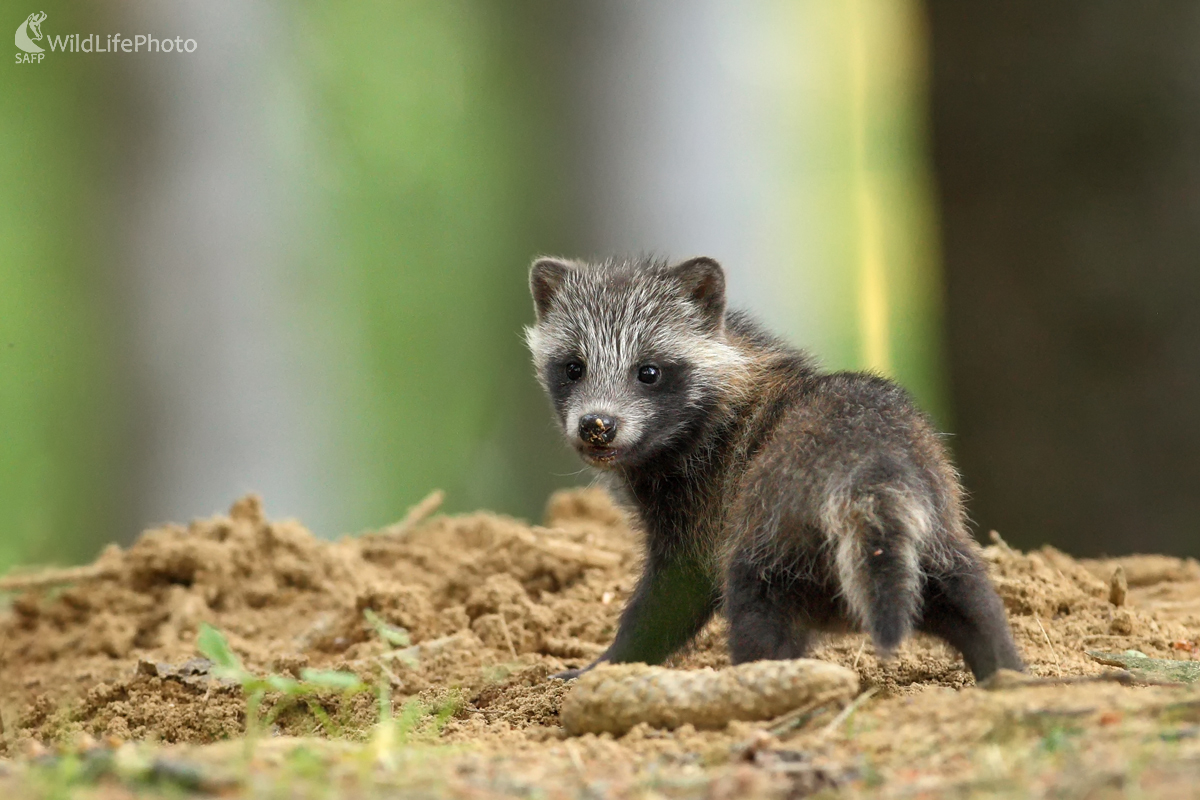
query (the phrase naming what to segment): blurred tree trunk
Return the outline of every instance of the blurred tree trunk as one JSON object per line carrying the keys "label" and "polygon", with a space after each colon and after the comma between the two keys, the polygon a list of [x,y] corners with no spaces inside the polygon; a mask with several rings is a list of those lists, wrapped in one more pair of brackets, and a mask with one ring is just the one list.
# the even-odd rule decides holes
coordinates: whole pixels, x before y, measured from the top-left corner
{"label": "blurred tree trunk", "polygon": [[981,529],[998,528],[1011,543],[1028,546],[1049,542],[1078,554],[1159,550],[1200,555],[1200,415],[1200,152],[1200,4],[1095,2],[975,4],[930,0],[934,150],[942,202],[949,345],[958,431],[954,444],[972,496],[971,513]]}

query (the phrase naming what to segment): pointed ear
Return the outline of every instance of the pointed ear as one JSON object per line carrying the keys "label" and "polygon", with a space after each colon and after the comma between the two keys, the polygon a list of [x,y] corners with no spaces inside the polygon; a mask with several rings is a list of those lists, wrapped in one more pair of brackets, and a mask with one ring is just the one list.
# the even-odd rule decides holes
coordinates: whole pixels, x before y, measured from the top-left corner
{"label": "pointed ear", "polygon": [[724,272],[719,263],[709,257],[696,257],[683,262],[670,268],[670,272],[679,283],[685,295],[700,311],[706,322],[714,330],[719,329],[723,322],[726,305]]}
{"label": "pointed ear", "polygon": [[533,263],[530,274],[530,287],[535,306],[536,317],[540,321],[548,314],[553,299],[571,267],[567,262],[553,258],[540,258]]}

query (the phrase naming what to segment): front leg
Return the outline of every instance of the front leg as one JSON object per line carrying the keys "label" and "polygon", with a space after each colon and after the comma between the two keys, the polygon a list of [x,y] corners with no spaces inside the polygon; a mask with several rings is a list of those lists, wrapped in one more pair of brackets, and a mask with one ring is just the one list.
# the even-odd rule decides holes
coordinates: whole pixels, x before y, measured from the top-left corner
{"label": "front leg", "polygon": [[640,662],[653,665],[659,664],[689,642],[712,616],[718,605],[718,592],[709,574],[692,559],[672,554],[650,554],[647,565],[629,602],[621,615],[616,636],[612,644],[596,661],[584,668],[566,671],[554,677],[572,679],[604,662],[619,663]]}
{"label": "front leg", "polygon": [[[760,660],[774,660],[803,658],[808,650],[810,635],[795,604],[796,597],[818,597],[830,594],[813,581],[800,581],[787,575],[765,573],[748,553],[738,552],[732,560],[727,577],[726,615],[729,621],[729,643],[731,659],[734,664]],[[817,603],[810,603],[809,612],[816,610]]]}

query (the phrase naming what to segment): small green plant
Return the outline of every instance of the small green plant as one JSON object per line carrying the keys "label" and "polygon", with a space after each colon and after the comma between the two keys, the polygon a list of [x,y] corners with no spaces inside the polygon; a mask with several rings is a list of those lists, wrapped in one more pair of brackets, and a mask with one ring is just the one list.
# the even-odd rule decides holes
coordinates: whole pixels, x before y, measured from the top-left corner
{"label": "small green plant", "polygon": [[32,784],[39,790],[37,795],[48,800],[68,800],[77,796],[82,787],[94,787],[100,783],[115,780],[141,795],[141,790],[157,791],[153,796],[181,796],[185,793],[200,791],[220,791],[230,785],[229,779],[211,776],[199,765],[154,753],[150,747],[126,744],[116,749],[97,746],[80,752],[68,752],[45,755],[32,764],[29,774]]}
{"label": "small green plant", "polygon": [[[367,690],[368,686],[355,674],[341,671],[310,669],[301,670],[299,679],[275,674],[260,676],[245,668],[220,631],[207,624],[202,624],[197,640],[197,647],[203,656],[214,663],[212,673],[215,677],[232,681],[240,685],[247,697],[247,736],[252,738],[260,734],[264,727],[271,725],[283,711],[302,703],[330,736],[336,736],[339,731],[327,712],[317,701],[315,695],[335,690],[346,696]],[[273,692],[282,696],[265,717],[260,714],[262,705],[267,694]]]}
{"label": "small green plant", "polygon": [[412,645],[408,630],[390,624],[371,609],[367,608],[363,612],[365,619],[374,629],[382,641],[394,648],[406,648]]}
{"label": "small green plant", "polygon": [[52,758],[37,764],[31,774],[32,782],[36,788],[39,796],[48,800],[69,800],[74,794],[76,787],[87,783],[90,777],[85,764],[81,758],[73,753],[65,756]]}
{"label": "small green plant", "polygon": [[[332,690],[347,696],[369,690],[369,686],[353,673],[325,670],[303,669],[299,679],[274,674],[261,676],[245,668],[220,631],[208,625],[203,625],[196,640],[199,651],[214,664],[210,673],[215,677],[236,682],[247,695],[247,747],[284,711],[302,704],[330,737],[339,735],[339,727],[314,696]],[[452,692],[432,702],[410,697],[395,714],[392,707],[391,688],[386,671],[380,678],[375,690],[378,707],[378,720],[372,742],[372,749],[376,763],[395,766],[394,756],[397,746],[408,744],[413,738],[428,739],[438,736],[448,720],[463,707],[464,699],[458,692]],[[366,617],[387,641],[394,644],[407,643],[407,633],[387,625],[371,612]],[[266,696],[272,693],[281,696],[265,716],[260,712]]]}
{"label": "small green plant", "polygon": [[[420,645],[412,645],[410,636],[407,630],[389,623],[372,610],[368,608],[363,611],[364,617],[369,626],[373,628],[383,643],[392,649],[386,654],[387,658],[396,660],[410,667],[416,667],[419,663]],[[380,665],[384,673],[390,676],[391,674],[381,660]]]}
{"label": "small green plant", "polygon": [[463,699],[456,691],[431,703],[412,697],[403,704],[395,718],[381,718],[381,726],[391,724],[395,739],[402,744],[408,743],[413,738],[433,738],[440,734],[445,725],[463,706]]}
{"label": "small green plant", "polygon": [[860,772],[862,781],[865,787],[869,789],[876,789],[882,786],[885,782],[884,776],[869,758],[864,758],[861,764]]}
{"label": "small green plant", "polygon": [[1078,726],[1068,725],[1054,725],[1048,729],[1039,742],[1040,748],[1045,753],[1052,754],[1067,750],[1073,749],[1075,739],[1084,733]]}
{"label": "small green plant", "polygon": [[464,698],[455,690],[434,703],[426,703],[415,697],[408,700],[401,706],[398,716],[393,714],[390,695],[390,687],[385,678],[381,679],[378,690],[379,718],[372,741],[371,750],[375,763],[393,770],[397,765],[395,754],[397,746],[407,745],[413,738],[434,738],[439,735],[448,720],[464,706]]}

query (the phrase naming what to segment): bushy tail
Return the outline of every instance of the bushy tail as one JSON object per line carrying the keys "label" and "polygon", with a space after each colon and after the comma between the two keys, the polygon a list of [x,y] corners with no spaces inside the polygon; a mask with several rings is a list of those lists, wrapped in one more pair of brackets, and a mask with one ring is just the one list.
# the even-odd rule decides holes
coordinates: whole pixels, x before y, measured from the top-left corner
{"label": "bushy tail", "polygon": [[835,567],[844,599],[864,630],[869,633],[879,655],[889,655],[912,631],[921,613],[923,578],[920,561],[921,545],[931,535],[933,516],[923,499],[902,487],[885,485],[851,489],[829,506],[826,521],[835,544]]}

